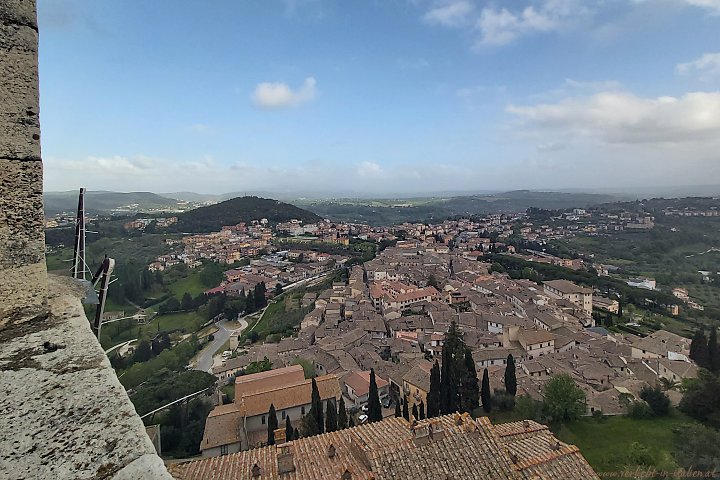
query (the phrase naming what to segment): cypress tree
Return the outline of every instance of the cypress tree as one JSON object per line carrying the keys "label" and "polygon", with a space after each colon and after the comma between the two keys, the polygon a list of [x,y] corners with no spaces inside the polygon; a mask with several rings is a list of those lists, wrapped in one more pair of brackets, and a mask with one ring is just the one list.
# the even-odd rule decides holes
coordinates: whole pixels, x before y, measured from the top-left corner
{"label": "cypress tree", "polygon": [[353,419],[352,415],[349,419],[349,428],[355,427],[354,417]]}
{"label": "cypress tree", "polygon": [[439,413],[442,414],[453,413],[452,406],[452,401],[451,399],[453,395],[452,389],[453,382],[451,368],[451,363],[449,351],[444,345],[442,352],[441,381],[440,384],[440,406]]}
{"label": "cypress tree", "polygon": [[516,371],[515,362],[512,354],[508,354],[507,361],[504,376],[506,392],[510,395],[515,396],[517,392],[517,388]]}
{"label": "cypress tree", "polygon": [[348,427],[348,418],[346,409],[343,397],[341,395],[338,407],[338,412],[337,429],[340,430],[344,429]]}
{"label": "cypress tree", "polygon": [[419,418],[418,408],[417,404],[413,404],[412,411],[412,415],[415,420],[418,420]]}
{"label": "cypress tree", "polygon": [[482,405],[485,412],[488,413],[492,410],[491,400],[491,396],[489,379],[488,372],[487,368],[485,368],[483,373],[481,393]]}
{"label": "cypress tree", "polygon": [[404,400],[403,403],[403,416],[408,422],[409,420],[409,413],[408,404],[406,400]]}
{"label": "cypress tree", "polygon": [[421,420],[426,418],[425,413],[425,407],[423,402],[421,401],[419,405],[419,419],[421,419]]}
{"label": "cypress tree", "polygon": [[338,419],[335,405],[333,403],[329,398],[326,402],[326,408],[325,431],[328,432],[332,432],[338,430]]}
{"label": "cypress tree", "polygon": [[400,401],[399,401],[395,403],[395,417],[398,418],[402,416],[402,414],[400,406]]}
{"label": "cypress tree", "polygon": [[708,359],[707,363],[710,370],[717,373],[720,369],[720,348],[717,341],[717,329],[713,326],[711,329],[708,342]]}
{"label": "cypress tree", "polygon": [[430,390],[427,397],[427,417],[430,418],[438,416],[440,412],[441,392],[441,381],[440,368],[436,359],[431,370],[430,379]]}
{"label": "cypress tree", "polygon": [[693,337],[690,348],[690,358],[696,362],[700,367],[707,368],[708,366],[708,343],[703,329],[698,329]]}
{"label": "cypress tree", "polygon": [[294,439],[294,430],[291,424],[290,415],[286,416],[286,420],[285,433],[286,441],[290,441]]}
{"label": "cypress tree", "polygon": [[369,388],[368,411],[368,422],[374,422],[382,420],[382,413],[374,369],[370,369],[370,384]]}
{"label": "cypress tree", "polygon": [[275,435],[274,431],[278,428],[278,422],[275,408],[273,403],[271,405],[268,414],[267,431],[268,429],[267,442],[268,445],[275,445]]}
{"label": "cypress tree", "polygon": [[300,438],[300,434],[299,429],[294,429],[293,434],[293,440],[298,440]]}
{"label": "cypress tree", "polygon": [[462,410],[469,413],[476,409],[479,404],[479,384],[474,360],[471,353],[470,349],[465,349],[464,364],[461,403]]}
{"label": "cypress tree", "polygon": [[313,378],[311,383],[312,387],[311,400],[311,408],[310,412],[318,433],[323,433],[324,429],[323,414],[323,408],[322,403],[317,385],[315,378]]}

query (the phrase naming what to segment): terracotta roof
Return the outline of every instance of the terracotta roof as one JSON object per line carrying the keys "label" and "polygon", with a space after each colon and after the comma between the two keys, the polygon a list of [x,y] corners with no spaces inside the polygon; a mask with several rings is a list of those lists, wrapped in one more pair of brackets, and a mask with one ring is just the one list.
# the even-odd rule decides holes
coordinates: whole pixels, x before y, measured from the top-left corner
{"label": "terracotta roof", "polygon": [[[304,380],[280,386],[267,390],[252,393],[235,398],[235,404],[241,415],[250,417],[266,413],[271,403],[275,405],[277,411],[311,403],[311,379]],[[315,378],[321,399],[337,398],[341,395],[337,376],[331,374]]]}
{"label": "terracotta roof", "polygon": [[[344,381],[344,383],[350,386],[354,391],[356,396],[363,396],[369,393],[370,379],[370,371],[362,371],[360,372],[352,372]],[[389,384],[386,380],[376,375],[376,383],[378,388],[386,387]]]}
{"label": "terracotta roof", "polygon": [[580,293],[587,294],[592,293],[591,289],[577,285],[571,281],[559,279],[561,280],[557,280],[545,281],[544,284],[549,286],[554,289],[566,294],[571,294]]}
{"label": "terracotta roof", "polygon": [[[167,468],[176,480],[233,480],[241,478],[253,478],[253,468],[259,470],[259,479],[308,480],[339,479],[347,470],[355,479],[396,480],[426,478],[479,479],[495,480],[512,479],[573,479],[594,480],[598,478],[576,447],[559,442],[545,426],[530,421],[525,428],[522,423],[493,426],[486,417],[474,420],[467,415],[454,414],[421,421],[411,424],[402,418],[388,418],[383,421],[267,447],[221,456],[173,464]],[[281,475],[279,468],[282,459],[288,460],[292,470]]]}
{"label": "terracotta roof", "polygon": [[304,380],[305,379],[303,369],[301,365],[293,365],[291,366],[237,377],[235,381],[235,386],[236,398],[258,392],[273,389],[277,387]]}
{"label": "terracotta roof", "polygon": [[518,334],[518,339],[522,338],[525,342],[526,345],[531,345],[541,343],[549,342],[554,340],[555,336],[551,333],[547,331],[540,329],[521,329]]}

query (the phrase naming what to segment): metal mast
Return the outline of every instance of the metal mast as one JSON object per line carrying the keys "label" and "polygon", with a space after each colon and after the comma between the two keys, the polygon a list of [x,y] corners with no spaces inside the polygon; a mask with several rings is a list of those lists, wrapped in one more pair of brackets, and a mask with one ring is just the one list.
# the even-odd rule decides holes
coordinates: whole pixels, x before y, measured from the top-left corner
{"label": "metal mast", "polygon": [[76,222],[75,233],[74,251],[72,271],[72,278],[86,280],[85,272],[86,270],[85,255],[85,242],[86,238],[85,219],[85,208],[84,201],[85,189],[81,188],[79,193]]}

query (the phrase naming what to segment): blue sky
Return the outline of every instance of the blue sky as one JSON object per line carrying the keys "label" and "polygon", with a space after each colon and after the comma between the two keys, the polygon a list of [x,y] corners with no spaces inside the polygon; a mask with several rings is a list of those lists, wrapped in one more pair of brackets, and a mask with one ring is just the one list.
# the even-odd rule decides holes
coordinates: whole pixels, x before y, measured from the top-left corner
{"label": "blue sky", "polygon": [[42,146],[47,190],[75,189],[172,192],[276,191],[311,194],[384,195],[454,191],[519,189],[629,189],[642,186],[720,184],[720,0],[529,0],[483,1],[461,0],[109,1],[39,0]]}

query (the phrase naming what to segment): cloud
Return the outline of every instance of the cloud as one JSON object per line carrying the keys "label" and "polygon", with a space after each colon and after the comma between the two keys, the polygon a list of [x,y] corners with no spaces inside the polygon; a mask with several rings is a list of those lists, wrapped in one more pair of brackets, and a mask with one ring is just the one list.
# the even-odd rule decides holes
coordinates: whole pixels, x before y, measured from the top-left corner
{"label": "cloud", "polygon": [[683,0],[688,4],[694,6],[703,8],[714,11],[716,13],[720,14],[720,0]]}
{"label": "cloud", "polygon": [[205,133],[209,131],[210,131],[210,127],[208,125],[200,123],[196,123],[189,126],[187,128],[190,132],[199,133]]}
{"label": "cloud", "polygon": [[556,103],[527,106],[509,105],[505,110],[519,119],[523,130],[556,132],[565,137],[572,136],[595,138],[607,143],[624,144],[659,144],[712,141],[720,137],[720,92],[696,92],[688,93],[679,98],[667,96],[655,98],[644,98],[621,92],[602,92],[588,97],[568,98]]}
{"label": "cloud", "polygon": [[373,162],[366,161],[359,164],[357,168],[357,174],[364,177],[371,176],[376,176],[381,175],[383,171],[382,167],[378,164]]}
{"label": "cloud", "polygon": [[475,47],[481,48],[487,46],[499,46],[508,44],[523,36],[539,33],[547,33],[565,28],[580,17],[584,16],[589,13],[588,9],[574,0],[546,0],[535,5],[530,5],[519,11],[514,13],[505,8],[500,9],[491,7],[487,7],[483,9],[476,23],[476,27],[481,35]]}
{"label": "cloud", "polygon": [[294,107],[312,100],[316,94],[316,80],[312,77],[308,77],[298,89],[294,91],[285,83],[277,82],[266,82],[258,84],[252,96],[253,103],[263,108],[276,109]]}
{"label": "cloud", "polygon": [[455,0],[441,3],[425,13],[422,18],[427,23],[465,30],[474,40],[474,48],[479,49],[510,44],[521,37],[539,33],[547,33],[568,28],[592,13],[582,0],[532,0],[523,7],[515,10],[503,7],[487,6],[478,11],[472,2],[465,0]]}
{"label": "cloud", "polygon": [[720,77],[720,52],[716,53],[705,53],[700,57],[690,62],[678,64],[676,67],[676,71],[681,74],[697,74],[700,80],[705,81],[710,81],[716,78]]}
{"label": "cloud", "polygon": [[436,7],[430,10],[423,15],[423,19],[430,24],[435,24],[450,27],[458,27],[467,24],[468,20],[468,15],[474,11],[474,7],[469,1],[463,0],[456,0]]}

